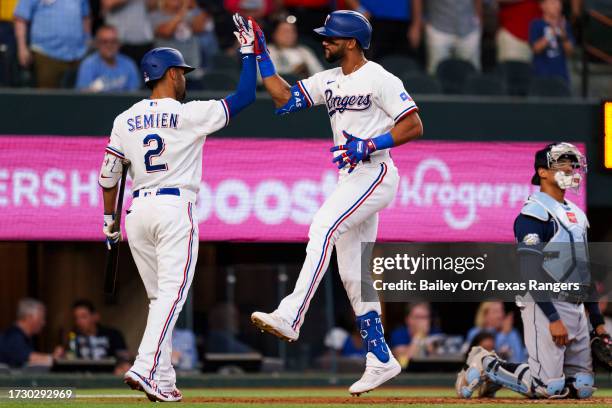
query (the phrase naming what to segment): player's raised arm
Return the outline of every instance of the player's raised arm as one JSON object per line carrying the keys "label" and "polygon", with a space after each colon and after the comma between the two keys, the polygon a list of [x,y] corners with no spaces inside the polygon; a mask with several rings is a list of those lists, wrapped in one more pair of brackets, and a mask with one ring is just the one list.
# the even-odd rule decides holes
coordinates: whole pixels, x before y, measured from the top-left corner
{"label": "player's raised arm", "polygon": [[281,76],[277,74],[275,67],[270,57],[263,32],[256,22],[251,19],[255,33],[255,40],[254,49],[263,83],[267,91],[271,96],[277,109],[275,113],[281,115],[298,111],[313,106],[315,103],[301,82],[292,86],[285,81]]}
{"label": "player's raised arm", "polygon": [[252,20],[248,21],[238,14],[233,16],[236,29],[234,33],[240,44],[240,50],[242,62],[242,69],[237,91],[224,99],[228,109],[229,116],[233,117],[245,108],[254,102],[256,97],[256,80],[257,70],[254,49],[254,43],[255,35]]}

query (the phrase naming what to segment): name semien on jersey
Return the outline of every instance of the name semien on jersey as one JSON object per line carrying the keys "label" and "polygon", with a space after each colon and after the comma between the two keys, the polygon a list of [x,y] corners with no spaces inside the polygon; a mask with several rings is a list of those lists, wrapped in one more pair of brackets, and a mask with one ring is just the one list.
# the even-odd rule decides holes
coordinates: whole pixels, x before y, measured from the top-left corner
{"label": "name semien on jersey", "polygon": [[129,133],[138,130],[156,128],[172,128],[176,129],[178,126],[179,114],[176,113],[160,112],[158,113],[154,113],[141,115],[137,115],[128,119],[127,122]]}

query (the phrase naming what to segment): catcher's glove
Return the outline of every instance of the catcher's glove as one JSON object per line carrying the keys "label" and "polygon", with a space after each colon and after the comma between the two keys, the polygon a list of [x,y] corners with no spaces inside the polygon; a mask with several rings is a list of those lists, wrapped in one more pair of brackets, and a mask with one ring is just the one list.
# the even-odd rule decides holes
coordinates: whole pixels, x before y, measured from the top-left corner
{"label": "catcher's glove", "polygon": [[596,360],[597,360],[610,370],[612,370],[612,339],[608,333],[605,333],[601,335],[597,335],[593,331],[591,341],[591,349]]}

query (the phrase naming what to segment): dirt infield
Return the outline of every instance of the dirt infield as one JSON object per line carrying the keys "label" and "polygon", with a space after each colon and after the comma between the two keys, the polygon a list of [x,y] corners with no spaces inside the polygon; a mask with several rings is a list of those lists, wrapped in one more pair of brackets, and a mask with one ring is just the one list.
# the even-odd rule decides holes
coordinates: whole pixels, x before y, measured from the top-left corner
{"label": "dirt infield", "polygon": [[[612,397],[605,397],[582,400],[532,400],[524,398],[476,398],[468,400],[451,397],[294,397],[202,397],[185,397],[182,402],[181,406],[225,407],[237,406],[244,407],[252,406],[257,407],[280,407],[319,406],[323,407],[330,406],[336,407],[343,406],[414,406],[425,407],[434,405],[439,407],[477,405],[491,407],[503,406],[532,405],[560,406],[577,405],[584,405],[592,407],[612,406]],[[146,404],[150,402],[145,398],[97,398],[86,404],[109,406],[128,406],[134,404]]]}
{"label": "dirt infield", "polygon": [[[228,407],[236,406],[245,407],[334,407],[359,407],[367,405],[385,407],[406,405],[406,406],[439,408],[450,407],[464,407],[474,405],[482,407],[537,405],[545,405],[549,407],[576,405],[592,407],[612,406],[612,389],[601,389],[592,399],[580,400],[571,399],[531,400],[510,391],[501,390],[496,398],[474,398],[469,400],[456,398],[454,389],[447,387],[408,387],[388,386],[371,393],[364,394],[360,397],[353,397],[348,394],[346,387],[334,386],[333,387],[257,388],[234,388],[184,389],[183,406]],[[124,390],[114,395],[112,390],[101,390],[82,394],[76,398],[82,401],[86,399],[90,403],[99,403],[105,406],[111,403],[122,406],[148,401],[142,394]]]}
{"label": "dirt infield", "polygon": [[595,398],[583,400],[534,400],[523,398],[476,398],[468,400],[449,397],[436,398],[432,397],[329,397],[290,398],[288,397],[282,398],[242,398],[222,397],[212,398],[194,397],[192,398],[185,398],[183,402],[201,404],[230,404],[287,405],[341,405],[345,404],[356,405],[380,405],[384,404],[399,405],[424,405],[475,404],[502,405],[507,404],[541,404],[548,405],[552,404],[559,405],[590,405],[595,404],[603,406],[612,404],[612,397]]}

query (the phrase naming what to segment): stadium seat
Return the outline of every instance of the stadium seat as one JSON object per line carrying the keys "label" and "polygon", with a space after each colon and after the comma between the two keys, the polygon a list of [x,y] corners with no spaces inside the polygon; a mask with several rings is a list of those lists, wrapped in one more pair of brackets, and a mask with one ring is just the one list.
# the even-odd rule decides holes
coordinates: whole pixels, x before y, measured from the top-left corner
{"label": "stadium seat", "polygon": [[562,78],[554,77],[533,77],[530,83],[528,94],[529,96],[542,97],[571,97],[571,92],[567,84]]}
{"label": "stadium seat", "polygon": [[418,63],[414,59],[401,55],[389,55],[382,58],[378,61],[386,70],[399,77],[401,77],[408,73],[417,72],[421,72],[422,70]]}
{"label": "stadium seat", "polygon": [[499,66],[499,70],[504,80],[508,94],[516,96],[525,96],[528,92],[532,75],[532,69],[531,64],[520,61],[506,61]]}
{"label": "stadium seat", "polygon": [[474,75],[469,77],[466,81],[463,93],[469,95],[506,95],[506,88],[502,78],[496,75],[488,74],[483,75]]}
{"label": "stadium seat", "polygon": [[441,82],[444,93],[451,94],[459,94],[463,92],[467,78],[476,73],[476,69],[470,62],[458,59],[451,58],[443,61],[437,66],[436,75]]}
{"label": "stadium seat", "polygon": [[203,90],[230,91],[236,89],[238,84],[238,79],[234,74],[217,70],[209,72],[205,74],[199,82],[199,86],[196,88]]}
{"label": "stadium seat", "polygon": [[443,92],[442,86],[438,80],[425,74],[417,73],[409,73],[402,77],[403,82],[407,91],[412,94],[442,94]]}

